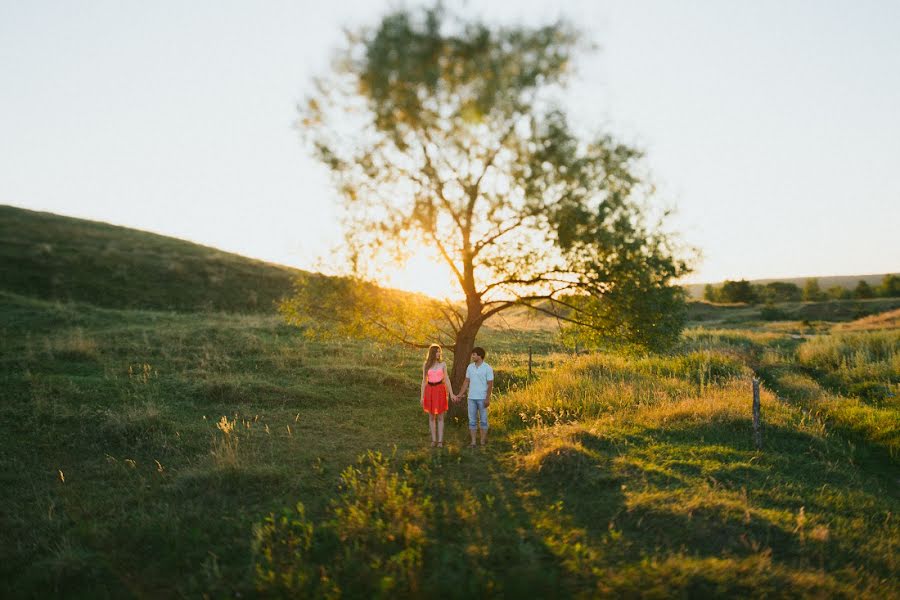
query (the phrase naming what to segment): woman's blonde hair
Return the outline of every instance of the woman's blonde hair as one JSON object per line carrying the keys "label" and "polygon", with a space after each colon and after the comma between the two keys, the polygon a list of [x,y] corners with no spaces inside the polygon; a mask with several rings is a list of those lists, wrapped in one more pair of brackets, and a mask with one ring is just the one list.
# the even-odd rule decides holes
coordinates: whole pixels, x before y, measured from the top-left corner
{"label": "woman's blonde hair", "polygon": [[434,365],[437,360],[437,352],[441,350],[441,346],[437,344],[431,344],[428,349],[425,361],[423,367],[423,372],[426,373]]}

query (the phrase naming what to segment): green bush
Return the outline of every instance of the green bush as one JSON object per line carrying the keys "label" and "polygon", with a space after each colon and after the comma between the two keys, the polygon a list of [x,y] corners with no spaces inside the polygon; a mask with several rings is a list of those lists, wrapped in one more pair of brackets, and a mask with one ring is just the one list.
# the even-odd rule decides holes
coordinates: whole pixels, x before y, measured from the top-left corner
{"label": "green bush", "polygon": [[262,593],[296,595],[302,597],[394,597],[420,594],[423,576],[423,554],[427,541],[427,519],[431,506],[430,498],[417,495],[410,484],[412,477],[408,470],[398,473],[392,470],[389,460],[376,452],[369,451],[356,465],[349,467],[342,473],[338,496],[330,503],[330,517],[316,526],[306,519],[302,505],[298,505],[296,515],[288,511],[278,518],[270,515],[257,527],[254,546],[257,590]]}
{"label": "green bush", "polygon": [[314,526],[306,517],[303,503],[297,503],[295,511],[285,509],[280,516],[270,515],[254,528],[254,537],[253,550],[256,557],[255,571],[257,586],[260,591],[297,591],[310,592],[321,591],[323,596],[328,595],[329,587],[317,590],[320,581],[316,570],[311,563],[310,556],[313,540]]}
{"label": "green bush", "polygon": [[760,318],[767,321],[789,320],[791,318],[782,310],[770,304],[763,307],[760,311]]}

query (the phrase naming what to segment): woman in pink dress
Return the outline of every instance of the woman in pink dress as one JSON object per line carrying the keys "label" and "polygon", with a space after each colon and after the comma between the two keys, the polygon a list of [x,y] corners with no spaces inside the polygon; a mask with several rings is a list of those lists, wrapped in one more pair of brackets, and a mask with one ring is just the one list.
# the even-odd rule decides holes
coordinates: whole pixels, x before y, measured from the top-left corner
{"label": "woman in pink dress", "polygon": [[448,409],[448,394],[453,395],[452,388],[447,371],[446,363],[442,361],[442,348],[436,344],[432,344],[429,348],[423,368],[423,375],[421,389],[421,400],[423,409],[429,416],[429,424],[432,442],[432,447],[443,447],[444,414]]}

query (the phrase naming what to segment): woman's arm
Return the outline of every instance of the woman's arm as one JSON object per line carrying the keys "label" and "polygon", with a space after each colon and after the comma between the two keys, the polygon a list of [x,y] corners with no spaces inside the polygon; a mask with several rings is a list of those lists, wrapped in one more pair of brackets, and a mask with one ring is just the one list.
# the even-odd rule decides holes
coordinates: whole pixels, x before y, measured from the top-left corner
{"label": "woman's arm", "polygon": [[449,392],[450,397],[454,396],[452,385],[448,375],[446,363],[443,364],[444,379],[444,383]]}
{"label": "woman's arm", "polygon": [[423,367],[423,373],[420,394],[420,399],[423,403],[424,401],[424,395],[426,384],[427,379],[427,375],[425,370]]}

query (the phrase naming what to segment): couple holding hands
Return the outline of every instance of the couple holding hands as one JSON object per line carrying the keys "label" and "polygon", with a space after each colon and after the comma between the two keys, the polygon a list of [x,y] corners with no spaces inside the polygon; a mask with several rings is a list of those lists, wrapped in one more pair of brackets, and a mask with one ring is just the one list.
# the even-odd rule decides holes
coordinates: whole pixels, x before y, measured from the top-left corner
{"label": "couple holding hands", "polygon": [[479,346],[473,349],[471,357],[472,362],[467,367],[465,380],[458,394],[453,393],[446,363],[442,359],[442,347],[433,343],[429,348],[423,368],[421,398],[423,410],[429,415],[429,423],[433,447],[443,447],[444,414],[448,409],[448,393],[454,402],[458,402],[468,392],[468,417],[471,442],[469,447],[476,447],[476,430],[480,427],[480,438],[482,446],[486,444],[488,427],[487,412],[492,392],[494,376],[492,368],[484,362],[485,350]]}

